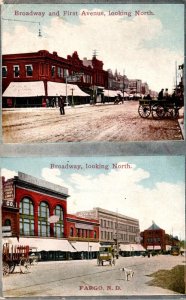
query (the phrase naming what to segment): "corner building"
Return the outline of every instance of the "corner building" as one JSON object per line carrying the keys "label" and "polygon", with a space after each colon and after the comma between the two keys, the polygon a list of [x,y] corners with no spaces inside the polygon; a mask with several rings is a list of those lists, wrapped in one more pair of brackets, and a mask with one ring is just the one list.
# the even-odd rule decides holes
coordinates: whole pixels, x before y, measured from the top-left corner
{"label": "corner building", "polygon": [[[66,227],[67,229],[66,223],[67,205],[66,201],[69,196],[68,193],[68,189],[25,174],[20,172],[14,178],[6,181],[3,178],[3,190],[2,221],[2,226],[11,226],[12,236],[25,236],[52,237],[63,238],[67,236]],[[49,223],[49,217],[54,215],[58,216],[59,220],[57,223]],[[7,198],[7,197],[11,192],[11,197]]]}

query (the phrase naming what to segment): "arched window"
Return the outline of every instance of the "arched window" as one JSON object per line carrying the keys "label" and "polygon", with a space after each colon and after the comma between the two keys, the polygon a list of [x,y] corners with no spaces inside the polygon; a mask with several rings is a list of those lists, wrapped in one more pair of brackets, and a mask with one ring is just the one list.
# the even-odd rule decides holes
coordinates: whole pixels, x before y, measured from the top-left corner
{"label": "arched window", "polygon": [[34,208],[33,203],[29,198],[25,197],[25,199],[24,197],[20,203],[20,235],[29,235],[33,236],[34,234]]}
{"label": "arched window", "polygon": [[4,223],[4,226],[10,226],[11,228],[11,220],[10,219],[6,219]]}
{"label": "arched window", "polygon": [[49,214],[49,207],[47,203],[45,202],[41,202],[39,206],[38,217],[38,235],[41,236],[50,236],[50,223],[48,222]]}
{"label": "arched window", "polygon": [[60,206],[58,205],[55,207],[54,214],[59,217],[59,221],[58,222],[54,224],[54,234],[56,237],[60,237],[60,238],[64,237],[64,215],[63,208]]}

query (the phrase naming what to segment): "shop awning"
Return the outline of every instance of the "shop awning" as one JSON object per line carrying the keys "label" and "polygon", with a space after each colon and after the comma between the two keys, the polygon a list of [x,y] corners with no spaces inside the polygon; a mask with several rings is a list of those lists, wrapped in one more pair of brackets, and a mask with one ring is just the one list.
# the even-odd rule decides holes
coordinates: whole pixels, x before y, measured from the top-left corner
{"label": "shop awning", "polygon": [[31,248],[37,248],[37,250],[38,252],[43,251],[55,251],[72,252],[76,252],[76,251],[67,240],[63,239],[51,238],[38,238],[24,237],[19,239],[19,243],[17,239],[18,238],[11,238],[5,239],[4,238],[3,243],[8,243],[11,245],[20,245],[24,246],[28,245]]}
{"label": "shop awning", "polygon": [[11,82],[3,94],[3,97],[32,97],[41,96],[45,96],[45,92],[44,85],[43,81],[36,81],[32,82]]}
{"label": "shop awning", "polygon": [[121,251],[129,251],[127,252],[134,251],[146,251],[144,247],[140,244],[129,244],[123,245],[125,244],[120,244],[120,247],[119,247]]}
{"label": "shop awning", "polygon": [[117,97],[118,93],[118,91],[112,90],[104,90],[104,96],[107,97],[111,97],[109,98],[116,97]]}
{"label": "shop awning", "polygon": [[71,243],[75,249],[79,252],[94,252],[99,251],[100,244],[95,242],[71,242]]}
{"label": "shop awning", "polygon": [[64,83],[54,82],[48,81],[47,84],[48,90],[48,94],[49,98],[51,96],[66,96],[66,92],[67,94],[67,96],[72,96],[72,92],[73,92],[73,96],[77,96],[84,97],[90,96],[90,95],[84,92],[76,85],[72,84],[68,84]]}

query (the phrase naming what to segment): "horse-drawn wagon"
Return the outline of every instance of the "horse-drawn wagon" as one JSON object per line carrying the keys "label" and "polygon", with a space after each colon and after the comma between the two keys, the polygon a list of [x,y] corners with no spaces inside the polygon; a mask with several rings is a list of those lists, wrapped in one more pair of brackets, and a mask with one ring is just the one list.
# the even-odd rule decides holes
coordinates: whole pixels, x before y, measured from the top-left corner
{"label": "horse-drawn wagon", "polygon": [[18,266],[20,267],[20,272],[23,273],[27,273],[29,270],[31,265],[29,259],[29,246],[13,245],[8,244],[10,243],[6,243],[4,244],[3,245],[2,257],[3,259],[3,276],[5,276],[9,274],[14,272],[15,267]]}
{"label": "horse-drawn wagon", "polygon": [[101,246],[99,249],[98,257],[97,258],[97,262],[98,266],[102,265],[103,267],[104,263],[104,262],[108,262],[112,267],[112,264],[115,265],[115,249],[111,246]]}
{"label": "horse-drawn wagon", "polygon": [[141,118],[148,118],[151,114],[154,119],[162,119],[166,117],[168,117],[174,119],[178,118],[179,116],[179,111],[183,106],[184,104],[182,99],[174,98],[171,97],[167,99],[157,100],[140,99],[139,102],[138,112]]}

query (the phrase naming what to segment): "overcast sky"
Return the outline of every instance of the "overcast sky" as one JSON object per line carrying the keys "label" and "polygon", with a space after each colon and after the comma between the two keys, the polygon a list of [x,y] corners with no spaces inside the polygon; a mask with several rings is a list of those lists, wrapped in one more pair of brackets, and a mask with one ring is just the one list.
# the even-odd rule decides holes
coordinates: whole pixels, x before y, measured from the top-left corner
{"label": "overcast sky", "polygon": [[[62,4],[51,5],[43,4],[33,5],[23,4],[3,5],[3,10],[2,17],[11,21],[3,20],[3,37],[2,50],[3,54],[8,53],[31,52],[37,51],[43,49],[49,50],[50,52],[57,51],[60,56],[65,57],[75,51],[78,52],[80,59],[86,58],[90,59],[95,48],[98,54],[98,59],[103,60],[105,70],[111,68],[114,72],[116,68],[121,74],[125,73],[129,79],[142,79],[143,82],[147,82],[152,90],[158,91],[162,88],[169,88],[170,93],[176,81],[175,74],[175,64],[183,64],[184,50],[184,4],[106,4]],[[82,15],[83,10],[85,12],[103,12],[102,16],[88,16]],[[43,16],[21,16],[20,12],[24,13],[37,12],[43,13]],[[30,23],[32,22],[40,22],[42,37],[38,38],[38,23]],[[136,11],[151,13],[149,15],[143,14],[136,17]],[[124,16],[115,15],[111,15],[112,12],[126,13]],[[59,16],[49,16],[49,12],[59,14]],[[64,11],[68,12],[64,17]],[[70,12],[76,14],[70,16]]]}
{"label": "overcast sky", "polygon": [[[67,200],[68,213],[73,213],[78,211],[91,209],[94,207],[100,207],[132,217],[139,219],[140,226],[140,230],[146,229],[154,222],[168,233],[176,235],[180,238],[184,238],[185,228],[185,217],[184,213],[185,209],[185,164],[183,156],[145,156],[134,157],[86,157],[72,158],[68,157],[28,158],[17,158],[1,159],[2,173],[6,178],[10,178],[16,175],[18,171],[43,179],[68,188],[70,197]],[[69,165],[80,166],[80,168],[68,169],[50,168],[53,164],[59,166],[65,166]],[[86,167],[86,163],[89,166],[103,165],[100,169]],[[118,165],[124,165],[124,169],[112,167]]]}

